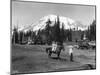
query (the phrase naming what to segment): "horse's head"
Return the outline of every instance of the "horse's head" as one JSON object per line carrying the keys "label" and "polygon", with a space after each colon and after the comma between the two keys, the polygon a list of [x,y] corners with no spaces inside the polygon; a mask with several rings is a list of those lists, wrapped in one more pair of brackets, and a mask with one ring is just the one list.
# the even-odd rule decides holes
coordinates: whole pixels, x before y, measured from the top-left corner
{"label": "horse's head", "polygon": [[61,50],[65,51],[65,49],[63,45],[61,46]]}

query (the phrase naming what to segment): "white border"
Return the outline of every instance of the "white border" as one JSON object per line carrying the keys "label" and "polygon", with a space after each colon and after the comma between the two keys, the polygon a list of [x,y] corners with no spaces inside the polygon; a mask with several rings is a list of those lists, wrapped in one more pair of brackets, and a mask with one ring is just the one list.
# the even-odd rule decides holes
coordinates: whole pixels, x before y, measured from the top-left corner
{"label": "white border", "polygon": [[[10,69],[10,0],[0,0],[0,36],[1,34],[0,39],[0,75],[9,75]],[[100,36],[99,29],[100,31],[99,27],[100,29],[100,0],[27,0],[28,1],[34,1],[47,2],[62,3],[66,3],[77,4],[96,5],[97,9],[97,52],[96,50],[97,54],[97,68],[96,70],[92,70],[78,71],[61,72],[45,73],[40,73],[35,75],[45,75],[49,74],[47,75],[53,75],[51,74],[56,75],[58,74],[59,75],[67,75],[65,74],[70,75],[76,75],[74,74],[81,75],[79,74],[84,75],[88,75],[86,74],[93,75],[98,75],[100,71],[100,58],[99,60],[100,56],[100,49],[99,51],[100,47],[100,39],[99,41]],[[27,1],[25,0],[23,0],[25,1]],[[32,74],[34,75],[36,74]]]}

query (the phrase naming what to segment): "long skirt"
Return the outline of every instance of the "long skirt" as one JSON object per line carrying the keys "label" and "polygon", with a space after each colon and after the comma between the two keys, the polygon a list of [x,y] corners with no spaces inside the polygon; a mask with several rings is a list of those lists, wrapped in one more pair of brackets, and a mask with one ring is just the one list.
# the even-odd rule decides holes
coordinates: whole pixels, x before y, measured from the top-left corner
{"label": "long skirt", "polygon": [[70,56],[70,61],[73,61],[73,53],[71,53]]}

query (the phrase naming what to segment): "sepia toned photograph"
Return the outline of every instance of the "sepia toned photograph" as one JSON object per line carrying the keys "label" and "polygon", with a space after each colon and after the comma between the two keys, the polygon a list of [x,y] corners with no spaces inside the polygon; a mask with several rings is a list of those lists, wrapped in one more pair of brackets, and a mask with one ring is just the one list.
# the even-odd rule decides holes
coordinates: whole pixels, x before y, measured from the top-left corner
{"label": "sepia toned photograph", "polygon": [[29,74],[40,73],[57,72],[72,71],[95,70],[96,68],[96,6],[94,5],[87,5],[75,4],[59,3],[39,2],[33,1],[29,1],[11,0],[11,12],[10,10],[11,16],[11,41],[11,73],[12,75],[21,74]]}

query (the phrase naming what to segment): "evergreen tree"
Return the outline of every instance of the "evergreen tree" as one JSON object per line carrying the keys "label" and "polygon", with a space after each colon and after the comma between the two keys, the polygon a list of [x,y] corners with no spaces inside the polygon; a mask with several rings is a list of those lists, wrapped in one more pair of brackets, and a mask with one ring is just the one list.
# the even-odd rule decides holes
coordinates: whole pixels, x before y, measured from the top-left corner
{"label": "evergreen tree", "polygon": [[62,28],[60,30],[60,39],[61,43],[65,41],[66,38],[65,33],[64,27],[64,23],[62,23]]}
{"label": "evergreen tree", "polygon": [[51,22],[49,18],[47,22],[46,21],[46,26],[45,30],[46,32],[45,33],[47,38],[47,42],[48,44],[51,40],[50,30],[51,32],[50,27]]}
{"label": "evergreen tree", "polygon": [[15,26],[14,28],[13,31],[13,38],[12,38],[14,43],[16,43],[14,44],[18,43],[18,30]]}
{"label": "evergreen tree", "polygon": [[[84,31],[82,31],[81,34],[81,40],[83,40],[84,36]],[[87,33],[87,32],[86,31],[86,33]]]}
{"label": "evergreen tree", "polygon": [[68,40],[71,41],[72,41],[72,29],[70,28],[68,32]]}
{"label": "evergreen tree", "polygon": [[55,25],[55,32],[54,37],[55,35],[55,41],[60,42],[60,25],[59,16],[57,16],[57,21]]}
{"label": "evergreen tree", "polygon": [[91,40],[96,40],[96,20],[94,20],[90,27]]}
{"label": "evergreen tree", "polygon": [[91,41],[92,40],[96,40],[96,20],[94,20],[90,26],[89,26],[86,34],[87,38]]}

